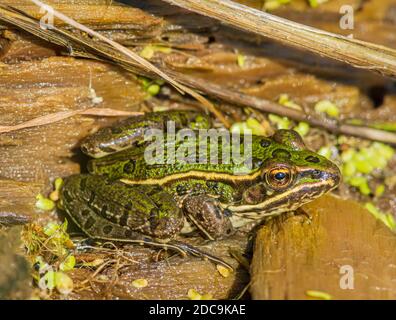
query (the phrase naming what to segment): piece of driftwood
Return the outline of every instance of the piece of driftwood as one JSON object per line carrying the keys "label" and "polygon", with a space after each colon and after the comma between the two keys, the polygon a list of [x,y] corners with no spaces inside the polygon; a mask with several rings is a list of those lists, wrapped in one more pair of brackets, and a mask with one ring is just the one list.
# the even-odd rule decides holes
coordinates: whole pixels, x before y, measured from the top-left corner
{"label": "piece of driftwood", "polygon": [[10,225],[25,224],[32,221],[36,212],[34,208],[35,198],[44,188],[44,185],[39,183],[25,182],[21,182],[13,180],[4,180],[0,179],[0,225]]}
{"label": "piece of driftwood", "polygon": [[215,18],[230,25],[274,39],[298,48],[302,48],[315,53],[344,62],[357,67],[379,72],[385,75],[396,77],[396,52],[392,49],[378,45],[349,38],[310,27],[254,9],[244,5],[236,3],[230,0],[165,0],[168,2],[207,16]]}
{"label": "piece of driftwood", "polygon": [[310,299],[310,290],[330,294],[333,299],[396,299],[396,237],[388,228],[357,203],[343,200],[329,196],[325,196],[303,208],[307,215],[275,218],[259,230],[255,243],[254,255],[251,267],[251,294],[253,299]]}
{"label": "piece of driftwood", "polygon": [[[156,257],[161,257],[161,251],[135,246],[126,246],[117,253],[106,251],[95,250],[90,253],[76,255],[77,261],[91,262],[95,259],[102,259],[103,263],[95,268],[84,267],[76,268],[70,275],[76,284],[75,290],[68,298],[75,299],[136,299],[140,300],[151,299],[188,299],[188,290],[193,289],[202,295],[210,295],[215,299],[232,299],[238,296],[249,282],[249,275],[247,270],[240,266],[236,260],[230,257],[229,250],[234,250],[243,255],[247,242],[246,235],[236,235],[229,239],[208,243],[200,248],[223,259],[232,265],[235,270],[226,277],[222,276],[213,263],[199,258],[187,256],[188,257],[175,256],[156,262]],[[133,285],[133,281],[139,279],[147,279],[147,286],[139,289]]]}

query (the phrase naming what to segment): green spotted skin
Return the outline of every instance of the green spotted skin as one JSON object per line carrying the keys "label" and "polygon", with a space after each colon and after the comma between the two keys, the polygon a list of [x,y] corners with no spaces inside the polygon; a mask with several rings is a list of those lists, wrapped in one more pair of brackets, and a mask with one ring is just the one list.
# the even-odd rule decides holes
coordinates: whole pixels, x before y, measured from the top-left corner
{"label": "green spotted skin", "polygon": [[[301,138],[296,132],[289,130],[279,130],[271,138],[258,136],[238,138],[241,146],[248,145],[249,149],[242,149],[241,159],[230,158],[231,162],[207,163],[174,159],[168,162],[151,164],[146,161],[145,156],[147,145],[143,140],[144,130],[151,128],[165,130],[165,124],[170,120],[175,120],[177,130],[187,127],[193,129],[210,128],[210,120],[206,115],[193,111],[173,111],[160,113],[149,113],[144,116],[128,119],[111,128],[105,128],[85,140],[82,144],[83,151],[95,158],[89,161],[88,168],[89,174],[74,176],[67,178],[61,193],[61,199],[66,212],[70,215],[80,228],[92,237],[107,239],[135,239],[143,236],[162,241],[168,241],[187,229],[188,224],[195,227],[208,239],[218,239],[229,235],[236,228],[253,221],[260,221],[266,217],[293,210],[331,190],[337,186],[340,180],[340,172],[337,166],[325,158],[311,151],[307,150]],[[230,154],[228,147],[218,142],[218,155]],[[165,146],[178,148],[182,141],[164,141]],[[252,166],[246,166],[247,160]],[[208,152],[209,147],[203,151]]]}
{"label": "green spotted skin", "polygon": [[129,238],[133,232],[160,239],[167,238],[179,232],[183,225],[182,213],[175,200],[166,193],[161,187],[154,185],[132,186],[116,181],[112,181],[104,177],[92,175],[75,175],[67,178],[61,192],[62,206],[68,212],[79,212],[70,216],[88,234],[94,237],[100,235],[105,238],[110,237],[116,233],[124,237]]}
{"label": "green spotted skin", "polygon": [[85,139],[81,145],[81,150],[86,154],[94,158],[99,158],[137,145],[143,141],[144,130],[153,129],[165,130],[166,126],[169,121],[173,122],[176,130],[187,128],[198,130],[199,129],[207,129],[211,127],[211,121],[208,115],[193,111],[185,112],[171,111],[165,112],[153,112],[140,116],[129,118],[114,125],[115,126],[100,129],[96,134]]}

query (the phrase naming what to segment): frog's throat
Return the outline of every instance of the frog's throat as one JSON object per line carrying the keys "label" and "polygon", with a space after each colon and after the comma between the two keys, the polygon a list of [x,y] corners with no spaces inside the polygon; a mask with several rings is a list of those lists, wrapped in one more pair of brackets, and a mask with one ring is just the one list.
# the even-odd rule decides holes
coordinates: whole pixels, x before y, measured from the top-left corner
{"label": "frog's throat", "polygon": [[221,173],[201,171],[192,170],[187,172],[171,174],[162,178],[150,178],[142,180],[120,179],[121,182],[132,185],[135,184],[146,184],[151,185],[155,184],[159,185],[163,185],[173,181],[191,179],[199,179],[219,181],[238,182],[245,182],[252,181],[257,178],[259,178],[263,171],[264,170],[259,170],[250,174],[240,175],[236,175],[225,173]]}
{"label": "frog's throat", "polygon": [[274,194],[270,197],[259,203],[251,205],[237,205],[221,204],[222,208],[230,210],[234,214],[239,214],[244,217],[252,219],[275,215],[284,212],[296,210],[298,208],[302,205],[315,199],[327,192],[333,189],[338,185],[334,180],[319,180],[316,182],[310,184],[308,189],[306,185],[302,184],[278,194]]}

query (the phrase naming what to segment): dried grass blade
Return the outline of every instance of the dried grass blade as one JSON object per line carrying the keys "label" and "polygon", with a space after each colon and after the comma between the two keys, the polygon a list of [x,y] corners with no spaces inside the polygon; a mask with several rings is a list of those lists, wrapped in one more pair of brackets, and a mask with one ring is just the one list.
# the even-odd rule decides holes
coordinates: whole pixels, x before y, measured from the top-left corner
{"label": "dried grass blade", "polygon": [[105,116],[111,117],[126,116],[132,116],[141,115],[141,112],[128,112],[111,109],[103,108],[88,108],[90,109],[80,110],[66,111],[58,112],[38,117],[28,121],[16,125],[10,126],[0,126],[0,133],[7,133],[34,127],[47,125],[55,123],[77,115]]}

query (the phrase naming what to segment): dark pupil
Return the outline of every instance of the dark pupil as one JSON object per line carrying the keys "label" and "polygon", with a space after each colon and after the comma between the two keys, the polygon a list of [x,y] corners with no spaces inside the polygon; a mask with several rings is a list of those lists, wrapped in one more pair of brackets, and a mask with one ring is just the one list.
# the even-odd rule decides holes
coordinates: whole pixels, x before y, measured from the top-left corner
{"label": "dark pupil", "polygon": [[286,176],[286,173],[282,172],[279,172],[275,174],[275,179],[279,181],[283,180]]}

